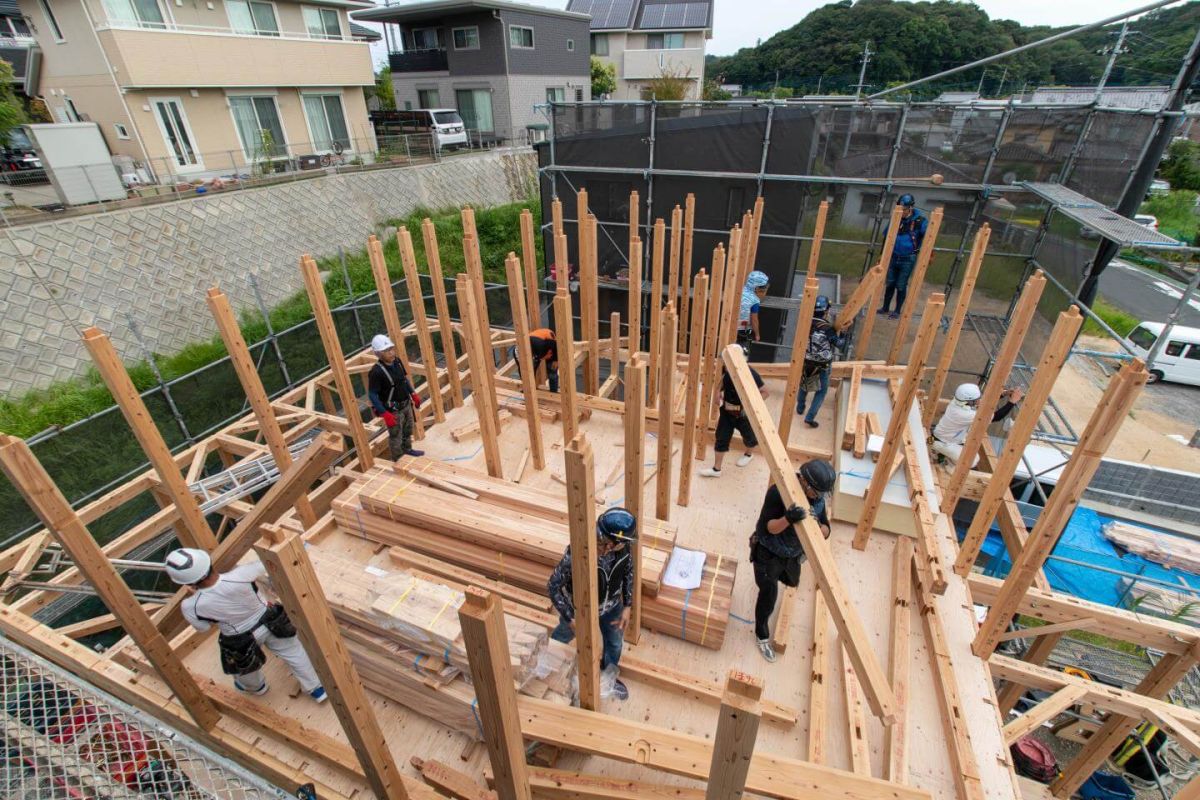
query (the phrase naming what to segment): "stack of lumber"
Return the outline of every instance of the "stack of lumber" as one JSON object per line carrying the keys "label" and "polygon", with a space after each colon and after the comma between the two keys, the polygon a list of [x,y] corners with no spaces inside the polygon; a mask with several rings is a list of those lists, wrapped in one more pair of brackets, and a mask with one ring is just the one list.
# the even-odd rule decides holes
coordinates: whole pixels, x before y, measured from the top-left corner
{"label": "stack of lumber", "polygon": [[1157,532],[1153,530],[1112,520],[1102,526],[1102,532],[1106,539],[1122,548],[1151,561],[1170,568],[1178,569],[1194,574],[1200,574],[1200,543],[1186,538]]}
{"label": "stack of lumber", "polygon": [[[404,458],[394,468],[381,465],[358,477],[333,503],[333,513],[341,529],[376,542],[416,552],[543,595],[549,576],[570,542],[565,499],[561,495],[522,486],[467,469],[427,459]],[[662,578],[674,546],[676,529],[671,523],[644,519],[640,532],[642,558],[643,618],[645,627],[717,650],[722,646],[730,610],[737,560],[708,553],[700,587],[687,591],[662,585]]]}

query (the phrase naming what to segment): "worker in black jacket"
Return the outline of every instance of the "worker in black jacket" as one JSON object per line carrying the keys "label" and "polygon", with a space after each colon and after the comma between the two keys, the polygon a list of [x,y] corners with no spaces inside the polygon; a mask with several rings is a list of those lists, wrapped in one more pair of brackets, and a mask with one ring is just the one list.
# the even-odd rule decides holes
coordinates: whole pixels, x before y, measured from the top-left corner
{"label": "worker in black jacket", "polygon": [[811,507],[808,511],[798,505],[786,506],[777,486],[772,484],[766,494],[754,532],[750,540],[751,551],[750,556],[758,592],[755,608],[755,631],[760,652],[768,662],[776,660],[768,623],[777,603],[779,582],[792,587],[798,586],[804,551],[794,526],[810,515],[817,520],[825,537],[830,536],[830,525],[824,497],[834,488],[836,473],[828,461],[813,459],[801,466],[796,475]]}
{"label": "worker in black jacket", "polygon": [[395,345],[387,335],[379,334],[372,338],[372,348],[378,360],[368,373],[368,397],[376,417],[383,419],[388,430],[390,457],[395,461],[405,455],[420,456],[425,452],[412,448],[412,437],[415,424],[414,407],[419,408],[421,399],[413,387],[397,354]]}

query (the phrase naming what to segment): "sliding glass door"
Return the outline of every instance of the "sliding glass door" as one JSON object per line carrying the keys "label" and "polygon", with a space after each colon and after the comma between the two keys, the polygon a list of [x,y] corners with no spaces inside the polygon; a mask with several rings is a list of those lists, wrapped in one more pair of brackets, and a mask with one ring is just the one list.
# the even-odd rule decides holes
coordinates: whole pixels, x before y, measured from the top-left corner
{"label": "sliding glass door", "polygon": [[493,118],[491,91],[486,89],[456,90],[456,98],[459,112],[469,130],[493,133],[495,129]]}

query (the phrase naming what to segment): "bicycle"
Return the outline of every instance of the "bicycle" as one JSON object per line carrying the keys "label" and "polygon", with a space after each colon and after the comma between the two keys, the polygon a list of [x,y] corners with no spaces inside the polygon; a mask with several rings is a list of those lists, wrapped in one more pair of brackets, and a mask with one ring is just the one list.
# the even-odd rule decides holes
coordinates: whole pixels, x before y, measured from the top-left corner
{"label": "bicycle", "polygon": [[340,166],[346,163],[345,157],[343,156],[344,150],[343,146],[338,142],[334,142],[331,147],[331,152],[322,155],[320,159],[321,166],[326,168]]}

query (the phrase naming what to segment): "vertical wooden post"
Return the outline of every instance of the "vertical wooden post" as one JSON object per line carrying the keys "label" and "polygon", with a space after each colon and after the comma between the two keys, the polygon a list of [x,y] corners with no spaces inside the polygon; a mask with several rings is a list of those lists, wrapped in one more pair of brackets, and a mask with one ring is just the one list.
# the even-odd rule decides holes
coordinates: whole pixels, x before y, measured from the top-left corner
{"label": "vertical wooden post", "polygon": [[954,314],[951,319],[949,330],[942,336],[942,347],[937,366],[928,390],[922,417],[923,424],[927,429],[933,425],[933,419],[955,352],[981,266],[984,254],[990,238],[990,225],[985,222],[976,235],[973,249],[964,273]]}
{"label": "vertical wooden post", "polygon": [[569,252],[567,239],[565,234],[558,233],[554,238],[555,270],[555,284],[556,290],[560,289],[569,290]]}
{"label": "vertical wooden post", "polygon": [[1025,448],[1037,424],[1058,375],[1065,363],[1083,319],[1076,307],[1072,306],[1060,314],[1043,352],[1027,394],[1007,435],[1004,447],[992,471],[992,475],[966,535],[961,544],[954,568],[959,575],[966,575],[972,566],[1024,453]]}
{"label": "vertical wooden post", "polygon": [[560,198],[556,196],[552,201],[551,205],[552,219],[552,232],[555,238],[560,235],[564,235],[562,202]]}
{"label": "vertical wooden post", "polygon": [[490,763],[495,779],[495,792],[500,800],[530,800],[531,796],[509,649],[501,600],[498,596],[475,587],[465,588],[465,601],[459,609],[459,618]]}
{"label": "vertical wooden post", "polygon": [[796,416],[795,409],[800,387],[815,307],[816,298],[819,293],[819,282],[814,276],[806,280],[792,343],[791,356],[779,421],[779,434],[785,445],[789,442],[792,424]]}
{"label": "vertical wooden post", "polygon": [[[646,519],[643,513],[645,458],[644,454],[646,421],[645,416],[646,401],[645,396],[647,366],[644,356],[631,354],[625,370],[624,387],[624,453],[625,465],[623,506],[634,516],[642,530],[646,529]],[[630,621],[625,634],[630,644],[636,644],[640,636],[642,599],[641,572],[641,545],[640,538],[634,544],[631,555],[634,573],[633,578],[633,598]]]}
{"label": "vertical wooden post", "polygon": [[[944,215],[944,207],[938,207],[931,214],[925,235],[909,283],[910,291],[909,295],[915,300],[919,298],[925,275],[930,264]],[[898,359],[912,319],[915,303],[906,303],[902,309],[887,360],[887,364],[895,364]]]}
{"label": "vertical wooden post", "polygon": [[911,353],[902,384],[892,411],[883,447],[871,479],[864,501],[863,510],[858,521],[853,546],[859,550],[865,549],[873,530],[875,521],[885,488],[890,476],[890,467],[903,443],[902,431],[908,420],[909,413],[919,385],[922,372],[936,334],[945,300],[941,293],[934,293],[926,303],[919,331]]}
{"label": "vertical wooden post", "polygon": [[809,692],[809,707],[807,753],[807,760],[817,764],[825,764],[825,732],[827,724],[827,707],[828,685],[825,679],[828,673],[828,631],[829,613],[822,592],[818,590],[814,593],[813,604],[813,640],[811,652],[811,676]]}
{"label": "vertical wooden post", "polygon": [[989,657],[999,642],[999,638],[1057,542],[1062,531],[1096,471],[1105,452],[1137,398],[1148,377],[1144,362],[1136,359],[1126,363],[1112,379],[1092,415],[1037,522],[1020,554],[1013,557],[1013,566],[975,639],[973,650],[981,658]]}
{"label": "vertical wooden post", "polygon": [[687,338],[690,327],[690,309],[692,305],[691,295],[692,291],[694,218],[695,204],[695,197],[693,193],[688,193],[685,200],[681,271],[681,301],[679,341],[678,350],[684,352],[688,350]]}
{"label": "vertical wooden post", "polygon": [[460,210],[460,215],[464,236],[478,237],[474,209],[470,206],[463,206]]}
{"label": "vertical wooden post", "polygon": [[[377,292],[381,306],[381,312],[388,336],[395,344],[397,355],[407,375],[412,376],[411,366],[408,359],[406,342],[398,314],[391,281],[387,268],[381,243],[373,234],[368,239],[367,248]],[[415,431],[415,438],[419,440],[424,437],[424,424],[422,415],[414,413]],[[330,408],[327,412],[333,414],[334,410]]]}
{"label": "vertical wooden post", "polygon": [[697,433],[695,459],[702,460],[706,457],[708,426],[712,418],[717,389],[716,384],[720,367],[718,362],[720,321],[726,271],[726,261],[724,247],[719,243],[713,252],[711,280],[706,312],[706,331],[704,341],[705,359],[702,365],[702,382],[698,417],[696,421]]}
{"label": "vertical wooden post", "polygon": [[515,255],[510,253],[506,261],[506,271],[516,339],[516,348],[526,413],[530,451],[535,469],[542,470],[545,466],[545,460],[534,363],[532,357],[525,296],[521,286],[522,279],[520,265]]}
{"label": "vertical wooden post", "polygon": [[97,542],[24,441],[0,433],[0,467],[14,487],[74,562],[82,575],[146,656],[192,717],[204,730],[210,730],[222,716],[204,694],[140,604]]}
{"label": "vertical wooden post", "polygon": [[[464,249],[466,272],[469,277],[475,302],[474,306],[478,317],[481,331],[485,337],[490,361],[494,364],[494,359],[492,355],[490,313],[487,301],[485,282],[479,241],[475,233],[473,213],[471,213],[470,235],[464,235]],[[464,209],[464,219],[471,209]],[[489,371],[489,380],[491,380],[491,371]]]}
{"label": "vertical wooden post", "polygon": [[[477,415],[488,474],[494,477],[502,477],[502,465],[497,436],[495,397],[486,375],[492,370],[491,350],[485,350],[485,338],[479,329],[478,316],[474,307],[476,302],[469,278],[461,272],[456,279],[456,293],[462,324],[463,336],[468,354],[473,400]],[[526,410],[529,415],[537,415],[537,405]]]}
{"label": "vertical wooden post", "polygon": [[745,283],[745,277],[741,273],[741,266],[744,260],[742,255],[746,233],[736,225],[730,235],[730,246],[728,254],[727,269],[720,327],[720,339],[719,348],[735,341],[740,312],[740,299]]}
{"label": "vertical wooden post", "polygon": [[361,469],[367,470],[374,466],[374,456],[361,414],[357,397],[347,369],[346,363],[315,260],[306,255],[301,257],[301,269],[319,333],[321,337],[344,414],[350,427],[351,435]]}
{"label": "vertical wooden post", "polygon": [[445,420],[437,363],[427,318],[424,299],[411,236],[406,226],[401,226],[397,233],[398,242],[407,286],[410,305],[415,325],[424,372],[425,381],[429,384],[430,398],[435,420],[440,423]]}
{"label": "vertical wooden post", "polygon": [[642,267],[642,243],[640,239],[635,239],[630,242],[630,260],[627,302],[628,306],[627,321],[630,358],[635,353],[640,351],[642,335],[641,327],[643,292]]}
{"label": "vertical wooden post", "polygon": [[215,536],[200,510],[152,417],[108,337],[97,328],[89,327],[83,331],[83,342],[137,441],[158,475],[163,489],[170,498],[180,515],[181,524],[175,528],[184,546],[209,549],[216,545]]}
{"label": "vertical wooden post", "polygon": [[598,711],[600,696],[599,682],[601,644],[599,626],[598,574],[596,544],[596,510],[594,492],[594,459],[591,446],[584,434],[578,434],[566,444],[564,451],[572,564],[572,579],[580,708]]}
{"label": "vertical wooden post", "polygon": [[764,198],[760,193],[756,198],[752,213],[752,221],[753,225],[746,263],[746,272],[752,271],[755,267],[757,255],[758,244],[764,217]]}
{"label": "vertical wooden post", "polygon": [[599,365],[600,357],[597,247],[597,218],[589,213],[585,226],[588,244],[588,259],[582,270],[581,293],[583,300],[583,307],[587,313],[583,323],[583,335],[588,339],[588,356],[585,374],[585,386],[588,393],[594,395],[599,392]]}
{"label": "vertical wooden post", "polygon": [[1020,299],[1009,321],[1004,340],[990,370],[988,379],[976,408],[976,416],[967,434],[961,454],[950,479],[944,488],[941,509],[945,515],[952,514],[962,493],[963,487],[972,468],[1011,370],[1020,353],[1020,347],[1040,300],[1046,281],[1041,270],[1037,270],[1026,282],[1022,289]]}
{"label": "vertical wooden post", "polygon": [[682,251],[682,223],[683,211],[677,203],[672,212],[669,257],[667,302],[675,304],[678,309],[680,302],[678,295],[680,282],[679,274]]}
{"label": "vertical wooden post", "polygon": [[662,352],[660,362],[658,409],[656,495],[656,517],[667,522],[670,518],[671,503],[670,496],[672,453],[674,442],[674,399],[676,364],[676,330],[677,320],[673,303],[667,303],[662,319]]}
{"label": "vertical wooden post", "polygon": [[816,276],[823,236],[827,221],[829,206],[828,200],[824,200],[819,204],[806,272],[806,281],[815,280]]}
{"label": "vertical wooden post", "polygon": [[559,359],[559,379],[562,408],[563,439],[564,443],[572,441],[578,432],[578,413],[576,395],[575,351],[571,299],[564,284],[558,288],[554,302],[557,347]]}
{"label": "vertical wooden post", "polygon": [[896,703],[898,721],[885,729],[884,762],[884,778],[889,781],[903,784],[908,782],[908,745],[907,700],[911,657],[910,640],[912,587],[911,583],[914,543],[910,537],[897,537],[893,560],[889,676]]}
{"label": "vertical wooden post", "polygon": [[654,225],[650,303],[649,362],[648,403],[657,404],[659,371],[659,351],[662,345],[661,326],[663,277],[665,238],[665,228],[663,218],[658,218]]}
{"label": "vertical wooden post", "polygon": [[[226,295],[219,288],[209,288],[206,300],[254,415],[278,470],[281,474],[293,463],[288,446],[270,403],[254,362]],[[294,505],[304,527],[310,527],[316,523],[316,515],[306,495],[301,496]]]}
{"label": "vertical wooden post", "polygon": [[713,742],[712,756],[705,796],[706,800],[740,800],[743,795],[761,719],[761,698],[763,687],[761,679],[734,670],[728,674]]}
{"label": "vertical wooden post", "polygon": [[527,295],[526,304],[529,315],[529,323],[531,327],[538,327],[541,317],[540,309],[538,269],[534,228],[532,215],[527,207],[521,211],[520,219],[522,242],[522,260],[524,269],[525,287]]}
{"label": "vertical wooden post", "polygon": [[[458,361],[458,355],[453,326],[449,311],[448,301],[440,257],[440,250],[434,225],[431,219],[425,218],[422,223],[422,232],[431,284],[433,289],[441,341],[451,393],[451,401],[454,407],[462,407],[464,402],[462,384]],[[528,214],[528,210],[524,210],[522,222],[524,227],[524,216]],[[536,263],[533,270],[536,276]],[[438,385],[440,395],[440,379]]]}
{"label": "vertical wooden post", "polygon": [[628,218],[628,224],[629,260],[631,273],[635,271],[635,264],[637,274],[642,276],[641,259],[634,260],[633,246],[634,242],[641,239],[640,230],[640,199],[638,190],[632,190],[629,197]]}
{"label": "vertical wooden post", "polygon": [[408,794],[362,683],[351,659],[300,536],[294,534],[275,546],[255,548],[266,568],[274,589],[280,598],[328,695],[345,734],[359,759],[368,782],[377,797],[392,800],[407,800]]}
{"label": "vertical wooden post", "polygon": [[692,469],[692,454],[695,449],[695,441],[701,395],[700,374],[704,359],[704,331],[706,320],[706,309],[708,278],[706,272],[701,268],[694,283],[696,301],[692,307],[691,330],[689,339],[690,349],[685,387],[686,392],[685,411],[677,503],[682,507],[689,504]]}
{"label": "vertical wooden post", "polygon": [[610,315],[610,340],[609,345],[610,377],[620,376],[620,344],[621,338],[620,333],[621,329],[619,312],[613,311]]}

